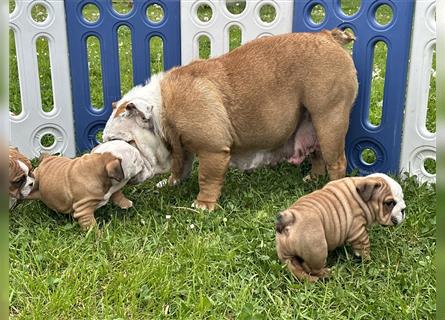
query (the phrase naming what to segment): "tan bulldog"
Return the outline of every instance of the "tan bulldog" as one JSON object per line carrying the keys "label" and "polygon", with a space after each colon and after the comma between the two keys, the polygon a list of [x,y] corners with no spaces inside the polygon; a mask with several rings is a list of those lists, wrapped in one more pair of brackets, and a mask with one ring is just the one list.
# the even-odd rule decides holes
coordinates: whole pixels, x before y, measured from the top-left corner
{"label": "tan bulldog", "polygon": [[129,142],[133,141],[158,174],[172,170],[168,183],[173,186],[189,176],[194,155],[199,158],[199,182],[200,190],[194,205],[199,208],[213,210],[221,193],[225,174],[229,165],[244,170],[248,170],[285,161],[299,165],[307,155],[312,155],[312,176],[324,175],[326,167],[332,180],[344,177],[346,166],[344,147],[350,112],[357,93],[358,84],[353,60],[343,46],[354,39],[349,33],[336,29],[317,33],[295,33],[256,39],[218,58],[196,61],[184,66],[153,76],[148,84],[134,88],[113,105],[113,111],[104,129],[104,141],[119,139]]}
{"label": "tan bulldog", "polygon": [[9,151],[9,208],[11,209],[15,205],[17,200],[23,199],[29,195],[33,188],[35,180],[32,165],[29,159],[19,152],[18,148],[9,146]]}
{"label": "tan bulldog", "polygon": [[123,141],[112,141],[98,146],[90,153],[74,159],[55,156],[45,156],[35,171],[36,180],[35,188],[27,199],[40,199],[50,208],[58,212],[72,214],[78,221],[82,229],[87,229],[95,224],[94,211],[105,204],[110,200],[120,208],[125,209],[132,207],[132,202],[125,197],[121,191],[122,187],[128,183],[138,183],[152,177],[152,170],[146,166],[138,150],[130,145]]}
{"label": "tan bulldog", "polygon": [[363,177],[345,178],[328,183],[324,188],[302,197],[288,209],[279,214],[276,226],[276,246],[279,259],[288,266],[289,270],[299,279],[306,279],[310,281],[315,281],[328,275],[329,271],[325,266],[328,252],[346,243],[351,245],[356,255],[366,259],[370,259],[370,244],[367,229],[369,225],[377,223],[385,226],[398,225],[405,219],[405,205],[402,188],[396,181],[384,174],[373,174]]}

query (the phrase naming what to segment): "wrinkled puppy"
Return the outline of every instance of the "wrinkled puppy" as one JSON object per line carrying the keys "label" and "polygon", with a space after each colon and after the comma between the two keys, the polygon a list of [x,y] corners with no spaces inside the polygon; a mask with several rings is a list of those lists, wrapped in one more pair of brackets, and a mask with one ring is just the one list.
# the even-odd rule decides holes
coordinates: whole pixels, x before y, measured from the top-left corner
{"label": "wrinkled puppy", "polygon": [[35,179],[32,170],[32,166],[30,160],[20,153],[18,149],[14,147],[9,147],[9,193],[10,199],[9,204],[9,208],[11,208],[15,205],[16,201],[27,197],[30,193],[32,191]]}
{"label": "wrinkled puppy", "polygon": [[286,263],[291,272],[298,278],[313,281],[328,275],[329,270],[325,266],[328,252],[343,244],[348,243],[352,246],[355,254],[363,259],[370,259],[370,244],[366,227],[375,223],[386,226],[399,225],[405,218],[404,210],[406,206],[404,201],[402,188],[396,181],[384,174],[373,174],[365,177],[358,177],[346,178],[328,183],[324,188],[302,197],[288,209],[279,214],[276,226],[276,243],[278,256],[282,262]]}
{"label": "wrinkled puppy", "polygon": [[50,208],[58,212],[71,213],[79,222],[82,229],[87,229],[95,224],[94,210],[106,204],[110,200],[122,209],[132,208],[132,202],[126,198],[120,190],[127,182],[138,183],[150,178],[153,174],[151,169],[145,166],[138,150],[127,143],[122,141],[110,141],[97,147],[89,154],[73,159],[55,156],[45,156],[35,171],[36,180],[35,187],[28,199],[40,199]]}

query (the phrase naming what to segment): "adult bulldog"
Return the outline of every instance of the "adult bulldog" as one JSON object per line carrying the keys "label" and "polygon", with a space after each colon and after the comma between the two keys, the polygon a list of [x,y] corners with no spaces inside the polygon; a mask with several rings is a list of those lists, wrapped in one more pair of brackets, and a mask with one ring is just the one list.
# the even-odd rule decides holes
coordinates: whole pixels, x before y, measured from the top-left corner
{"label": "adult bulldog", "polygon": [[326,166],[330,179],[344,178],[346,165],[344,149],[350,111],[356,96],[358,84],[353,60],[343,46],[354,39],[349,33],[335,29],[316,33],[295,33],[256,39],[218,58],[197,61],[154,76],[146,85],[134,88],[113,105],[113,112],[106,125],[104,132],[104,141],[119,139],[134,143],[157,173],[172,172],[167,182],[173,186],[189,175],[194,155],[199,158],[199,181],[200,191],[193,206],[213,211],[220,195],[225,175],[229,165],[246,170],[265,165],[273,165],[284,160],[297,164],[301,163],[307,155],[313,153],[311,176],[325,175]]}

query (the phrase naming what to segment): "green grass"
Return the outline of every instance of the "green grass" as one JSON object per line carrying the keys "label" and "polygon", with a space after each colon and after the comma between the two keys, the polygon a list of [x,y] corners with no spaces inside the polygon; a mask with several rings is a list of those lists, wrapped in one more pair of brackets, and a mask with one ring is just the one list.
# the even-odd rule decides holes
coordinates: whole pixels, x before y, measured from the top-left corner
{"label": "green grass", "polygon": [[[406,222],[398,228],[373,227],[370,231],[372,261],[362,263],[353,258],[350,247],[342,247],[331,253],[328,264],[332,269],[332,277],[328,281],[309,284],[295,281],[279,261],[275,253],[274,224],[276,214],[286,208],[301,196],[323,186],[326,180],[304,183],[301,178],[307,174],[308,164],[298,167],[285,164],[273,169],[262,169],[249,174],[230,169],[224,188],[219,210],[213,213],[196,212],[189,207],[198,192],[197,171],[195,166],[191,179],[176,188],[155,189],[157,178],[135,187],[127,187],[124,191],[136,206],[126,212],[110,204],[96,211],[100,232],[83,233],[71,217],[53,212],[38,202],[23,202],[10,215],[9,241],[10,245],[10,319],[155,319],[159,318],[186,319],[433,319],[435,312],[436,296],[435,263],[435,190],[425,185],[419,185],[411,178],[402,183],[408,208]],[[370,106],[370,121],[374,123],[380,120],[385,67],[384,51],[378,48],[376,52]],[[130,32],[120,28],[119,49],[122,94],[133,86]],[[93,42],[89,48],[92,104],[99,108],[103,106],[99,45]],[[43,108],[51,108],[50,70],[45,48],[38,46]],[[19,114],[21,107],[15,52],[10,46],[10,110]],[[155,38],[151,46],[151,68],[155,73],[163,69],[161,41]],[[427,127],[435,131],[435,77],[432,76]],[[229,40],[231,50],[240,43],[241,31],[234,29]],[[345,12],[354,12],[357,0],[341,1]],[[155,20],[161,18],[161,10],[153,6],[147,14]],[[116,10],[124,13],[129,11],[127,2],[113,3]],[[208,57],[211,45],[203,40],[200,56]],[[243,10],[243,4],[228,8],[236,14]],[[268,19],[274,14],[266,7],[263,18]],[[94,16],[94,10],[88,8],[86,15]],[[210,16],[204,7],[200,14]]]}
{"label": "green grass", "polygon": [[297,282],[280,263],[275,252],[274,233],[275,216],[302,195],[322,186],[325,181],[303,183],[302,178],[307,172],[307,165],[300,168],[285,164],[275,169],[260,169],[249,175],[232,169],[228,174],[220,204],[222,209],[212,213],[196,212],[189,207],[198,190],[196,167],[190,180],[178,188],[155,189],[155,179],[137,187],[126,188],[125,192],[135,203],[135,207],[127,212],[110,205],[95,212],[101,232],[82,233],[70,216],[55,213],[36,202],[23,203],[10,215],[10,318],[87,319],[149,319],[162,318],[168,307],[168,316],[173,319],[292,319],[299,315],[299,319],[432,319],[435,311],[435,191],[425,185],[419,186],[411,179],[403,183],[407,207],[407,219],[403,225],[394,228],[372,227],[370,233],[373,261],[362,263],[354,259],[350,247],[342,247],[331,253],[328,264],[333,269],[329,281],[312,284]]}

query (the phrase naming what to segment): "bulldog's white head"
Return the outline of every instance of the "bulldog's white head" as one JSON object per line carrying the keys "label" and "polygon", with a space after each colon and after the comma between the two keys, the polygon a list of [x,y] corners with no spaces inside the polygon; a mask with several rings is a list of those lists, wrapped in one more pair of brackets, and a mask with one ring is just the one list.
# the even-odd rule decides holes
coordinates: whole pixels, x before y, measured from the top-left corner
{"label": "bulldog's white head", "polygon": [[118,101],[113,104],[113,110],[111,115],[106,124],[103,134],[103,138],[104,142],[115,140],[122,140],[132,144],[141,152],[145,162],[149,162],[147,166],[153,168],[154,174],[164,173],[170,171],[170,153],[163,142],[159,119],[160,110],[162,103],[160,82],[163,76],[163,72],[153,76],[150,81],[143,86],[136,86],[126,94]]}
{"label": "bulldog's white head", "polygon": [[145,163],[140,153],[136,148],[125,142],[121,140],[114,140],[116,141],[111,141],[100,144],[93,149],[91,153],[103,153],[108,152],[112,154],[121,160],[121,165],[124,175],[124,179],[129,181],[130,184],[134,184],[141,183],[150,178],[153,177],[154,173],[153,169],[150,165]]}
{"label": "bulldog's white head", "polygon": [[9,193],[10,197],[17,199],[22,199],[27,197],[31,192],[34,186],[35,180],[34,175],[32,171],[32,166],[30,160],[20,153],[17,148],[9,147]]}
{"label": "bulldog's white head", "polygon": [[[382,202],[381,207],[379,204],[380,209],[377,215],[377,220],[380,224],[387,225],[397,225],[401,223],[405,220],[405,210],[406,206],[405,201],[403,198],[403,190],[399,183],[390,177],[383,173],[374,173],[365,177],[365,182],[370,181],[371,185],[374,181],[367,178],[375,178],[382,179],[387,186],[388,187],[375,189],[374,187],[374,196],[376,203]],[[369,187],[368,190],[372,190]]]}
{"label": "bulldog's white head", "polygon": [[403,222],[405,218],[405,211],[406,205],[404,201],[404,196],[402,188],[399,183],[387,175],[382,173],[375,173],[367,176],[368,177],[372,177],[383,178],[389,186],[391,190],[392,195],[393,196],[386,200],[385,204],[390,210],[390,220],[393,225],[397,225]]}

